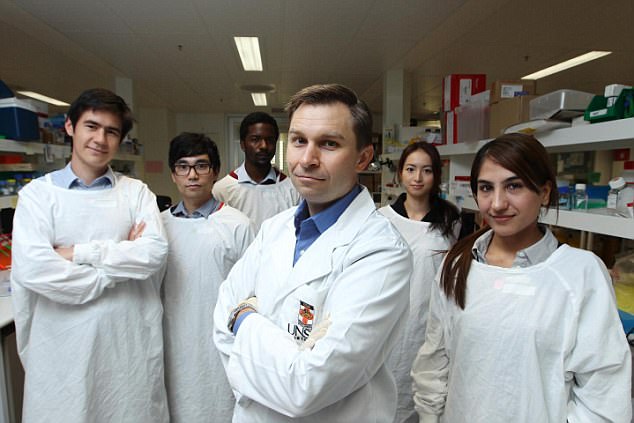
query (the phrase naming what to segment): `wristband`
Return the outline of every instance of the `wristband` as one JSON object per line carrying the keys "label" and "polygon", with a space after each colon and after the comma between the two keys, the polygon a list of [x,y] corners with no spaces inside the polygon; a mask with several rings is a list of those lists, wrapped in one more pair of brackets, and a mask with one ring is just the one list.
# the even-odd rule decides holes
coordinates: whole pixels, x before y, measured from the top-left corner
{"label": "wristband", "polygon": [[240,304],[230,313],[227,326],[230,332],[233,332],[233,329],[237,315],[242,311],[246,309],[251,309],[255,312],[257,312],[256,308],[251,304],[246,302],[244,302]]}

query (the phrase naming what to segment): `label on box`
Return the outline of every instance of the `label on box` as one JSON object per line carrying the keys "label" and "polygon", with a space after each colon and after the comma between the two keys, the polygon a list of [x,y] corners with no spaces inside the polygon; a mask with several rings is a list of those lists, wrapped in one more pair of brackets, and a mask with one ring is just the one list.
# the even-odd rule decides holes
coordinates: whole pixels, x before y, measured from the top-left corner
{"label": "label on box", "polygon": [[515,93],[518,92],[522,92],[523,90],[523,85],[519,84],[521,85],[501,85],[500,90],[500,97],[503,98],[511,98],[515,97]]}
{"label": "label on box", "polygon": [[455,122],[454,121],[455,117],[453,111],[449,112],[447,112],[446,117],[446,143],[449,144],[456,143],[456,135],[454,130],[455,126]]}
{"label": "label on box", "polygon": [[468,102],[468,101],[472,94],[472,80],[470,79],[460,79],[459,86],[459,104],[462,105]]}
{"label": "label on box", "polygon": [[605,115],[608,113],[608,109],[606,107],[605,109],[601,109],[590,112],[589,116],[591,117],[595,117]]}

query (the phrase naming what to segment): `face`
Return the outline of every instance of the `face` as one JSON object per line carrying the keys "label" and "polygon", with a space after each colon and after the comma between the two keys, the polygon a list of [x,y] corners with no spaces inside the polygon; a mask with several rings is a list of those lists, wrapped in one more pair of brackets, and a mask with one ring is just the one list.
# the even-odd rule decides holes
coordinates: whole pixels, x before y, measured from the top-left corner
{"label": "face", "polygon": [[421,150],[416,150],[408,155],[404,163],[403,169],[400,176],[401,182],[405,189],[408,197],[421,200],[428,200],[433,187],[434,181],[432,161],[429,155],[425,152]]}
{"label": "face", "polygon": [[477,189],[477,199],[479,210],[494,231],[494,236],[504,237],[513,240],[517,243],[522,244],[522,248],[529,245],[542,235],[537,226],[537,221],[541,207],[549,204],[550,185],[544,186],[539,194],[529,189],[521,179],[514,173],[489,159],[484,159],[478,176]]}
{"label": "face", "polygon": [[294,113],[290,124],[287,157],[292,182],[298,191],[307,202],[311,215],[318,213],[349,192],[357,182],[357,174],[365,168],[372,158],[373,149],[371,145],[358,150],[356,136],[353,130],[353,121],[348,107],[341,103],[324,105],[301,105]]}
{"label": "face", "polygon": [[277,139],[275,136],[275,131],[272,125],[265,123],[257,123],[248,127],[248,131],[245,139],[240,142],[241,148],[245,154],[245,161],[258,166],[269,166],[275,154]]}
{"label": "face", "polygon": [[186,205],[192,205],[197,207],[203,204],[211,198],[211,193],[214,183],[217,178],[217,173],[211,168],[209,156],[206,154],[179,158],[175,164],[176,171],[180,167],[199,165],[207,164],[209,169],[209,174],[200,174],[193,168],[188,168],[186,175],[179,175],[173,169],[171,175],[172,180],[176,185]]}
{"label": "face", "polygon": [[103,173],[118,150],[120,143],[122,122],[118,116],[108,111],[86,110],[81,116],[74,127],[68,118],[65,123],[66,132],[73,138],[73,148],[71,160],[71,165],[79,177],[88,174],[98,175]]}

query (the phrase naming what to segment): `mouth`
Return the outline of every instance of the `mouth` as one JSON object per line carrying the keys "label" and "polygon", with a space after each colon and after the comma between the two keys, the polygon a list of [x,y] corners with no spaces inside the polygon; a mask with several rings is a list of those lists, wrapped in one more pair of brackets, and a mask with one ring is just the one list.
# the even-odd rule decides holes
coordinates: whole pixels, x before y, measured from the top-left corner
{"label": "mouth", "polygon": [[315,176],[307,175],[303,175],[293,174],[298,180],[305,181],[323,181],[326,179],[324,178],[317,177]]}
{"label": "mouth", "polygon": [[87,147],[87,149],[98,154],[106,154],[109,152],[106,150],[104,150],[93,147]]}
{"label": "mouth", "polygon": [[513,217],[513,215],[494,215],[496,216],[490,215],[489,217],[494,221],[498,223],[504,223],[510,221]]}

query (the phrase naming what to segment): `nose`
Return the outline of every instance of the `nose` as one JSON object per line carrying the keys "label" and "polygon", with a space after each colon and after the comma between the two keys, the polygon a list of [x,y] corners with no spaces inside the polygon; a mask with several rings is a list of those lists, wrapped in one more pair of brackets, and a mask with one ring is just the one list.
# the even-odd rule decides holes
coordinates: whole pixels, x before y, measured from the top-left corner
{"label": "nose", "polygon": [[304,149],[300,158],[300,162],[301,166],[306,167],[304,168],[319,166],[319,148],[312,143],[308,143]]}
{"label": "nose", "polygon": [[499,189],[495,188],[493,194],[491,206],[493,210],[497,211],[504,210],[508,207],[508,203],[506,193],[503,189]]}
{"label": "nose", "polygon": [[418,182],[422,181],[423,177],[423,170],[418,170],[415,174],[415,181]]}
{"label": "nose", "polygon": [[104,128],[100,128],[94,132],[93,139],[96,143],[102,144],[105,143],[106,137],[106,129]]}
{"label": "nose", "polygon": [[188,179],[193,180],[200,178],[194,167],[190,167],[188,172],[187,175]]}

